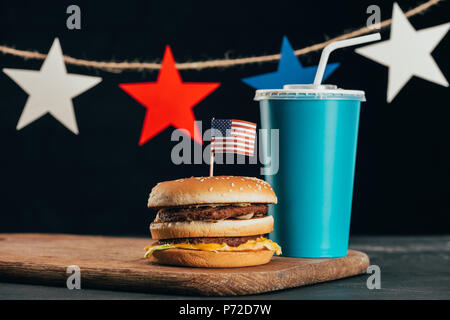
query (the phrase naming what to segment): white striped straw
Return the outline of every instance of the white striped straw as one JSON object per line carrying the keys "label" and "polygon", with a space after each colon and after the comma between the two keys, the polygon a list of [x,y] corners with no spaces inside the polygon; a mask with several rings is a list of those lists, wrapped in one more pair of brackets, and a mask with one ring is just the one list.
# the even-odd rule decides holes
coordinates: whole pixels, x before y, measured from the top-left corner
{"label": "white striped straw", "polygon": [[330,53],[336,49],[340,48],[347,47],[369,42],[376,41],[381,39],[380,33],[377,33],[368,35],[365,36],[357,37],[345,40],[332,42],[323,49],[318,67],[314,81],[314,87],[317,87],[321,85],[324,73],[328,60]]}

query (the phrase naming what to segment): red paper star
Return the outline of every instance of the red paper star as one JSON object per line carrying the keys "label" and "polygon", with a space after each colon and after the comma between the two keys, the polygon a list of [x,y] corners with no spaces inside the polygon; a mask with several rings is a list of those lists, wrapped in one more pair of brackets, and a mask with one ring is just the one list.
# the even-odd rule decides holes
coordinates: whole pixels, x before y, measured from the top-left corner
{"label": "red paper star", "polygon": [[156,82],[124,84],[118,86],[125,91],[144,106],[147,110],[141,135],[139,145],[142,145],[149,140],[171,125],[179,129],[185,129],[187,134],[195,141],[201,144],[203,143],[200,131],[195,123],[195,117],[193,113],[192,108],[217,88],[219,87],[220,83],[193,83],[183,82],[175,65],[175,61],[173,55],[169,46],[167,46],[165,52],[160,71]]}

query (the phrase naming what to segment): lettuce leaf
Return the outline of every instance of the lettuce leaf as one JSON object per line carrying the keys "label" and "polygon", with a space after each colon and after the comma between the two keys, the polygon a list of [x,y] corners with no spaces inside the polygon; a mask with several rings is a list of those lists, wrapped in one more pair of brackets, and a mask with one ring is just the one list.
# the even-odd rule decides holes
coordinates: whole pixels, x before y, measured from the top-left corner
{"label": "lettuce leaf", "polygon": [[145,254],[144,257],[146,258],[150,258],[154,251],[162,250],[166,250],[172,248],[176,248],[170,244],[164,244],[162,245],[154,246],[149,248]]}

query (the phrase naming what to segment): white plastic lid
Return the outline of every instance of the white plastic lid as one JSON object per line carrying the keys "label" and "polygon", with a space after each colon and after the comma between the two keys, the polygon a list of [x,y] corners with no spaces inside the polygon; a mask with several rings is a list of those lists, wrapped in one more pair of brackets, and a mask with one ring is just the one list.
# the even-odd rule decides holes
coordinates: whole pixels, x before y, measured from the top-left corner
{"label": "white plastic lid", "polygon": [[335,85],[321,85],[316,87],[311,84],[304,85],[294,84],[284,85],[283,89],[261,89],[256,91],[254,100],[275,99],[297,99],[301,100],[318,99],[343,100],[354,100],[365,101],[365,92],[357,90],[346,90],[337,88]]}

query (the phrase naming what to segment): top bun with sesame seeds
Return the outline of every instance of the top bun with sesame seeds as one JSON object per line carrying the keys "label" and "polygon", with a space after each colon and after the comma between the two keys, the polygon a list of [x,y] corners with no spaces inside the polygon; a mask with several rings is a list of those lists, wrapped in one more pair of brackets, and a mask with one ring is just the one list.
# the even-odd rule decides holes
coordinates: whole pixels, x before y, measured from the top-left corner
{"label": "top bun with sesame seeds", "polygon": [[260,179],[252,177],[226,176],[214,176],[212,177],[194,177],[162,182],[157,184],[151,191],[148,201],[148,207],[156,209],[158,208],[184,206],[220,204],[249,203],[277,204],[277,198],[273,190],[268,183]]}

